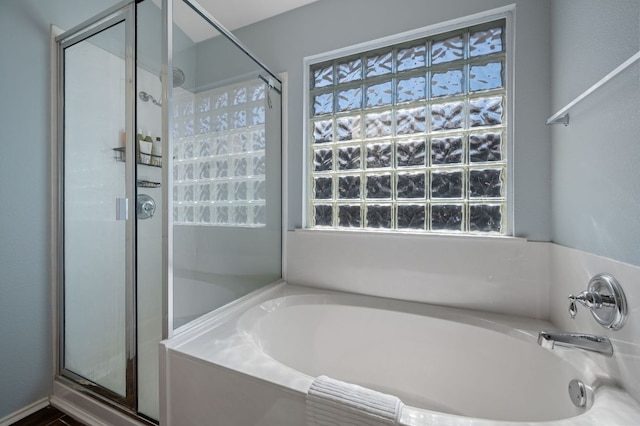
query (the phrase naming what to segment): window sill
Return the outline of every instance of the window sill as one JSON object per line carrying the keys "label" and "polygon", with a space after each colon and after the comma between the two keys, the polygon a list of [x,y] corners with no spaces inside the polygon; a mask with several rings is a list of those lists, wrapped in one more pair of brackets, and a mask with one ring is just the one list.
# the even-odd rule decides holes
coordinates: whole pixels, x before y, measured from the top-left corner
{"label": "window sill", "polygon": [[347,235],[373,237],[407,238],[441,239],[452,240],[450,239],[477,241],[488,240],[494,241],[499,240],[507,242],[527,242],[527,238],[504,235],[478,234],[446,233],[423,233],[408,231],[398,231],[362,229],[347,229],[315,228],[297,228],[290,232],[301,233],[335,235]]}

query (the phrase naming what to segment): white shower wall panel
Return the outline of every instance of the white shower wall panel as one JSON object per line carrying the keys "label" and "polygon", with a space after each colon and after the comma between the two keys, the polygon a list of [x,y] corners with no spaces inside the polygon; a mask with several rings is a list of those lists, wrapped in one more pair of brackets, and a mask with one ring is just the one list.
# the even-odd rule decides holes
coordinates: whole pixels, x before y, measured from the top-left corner
{"label": "white shower wall panel", "polygon": [[65,100],[65,159],[64,163],[65,185],[65,367],[120,394],[125,393],[125,231],[125,221],[116,221],[116,198],[125,198],[125,182],[124,163],[114,162],[113,149],[119,145],[125,121],[125,88],[124,73],[124,60],[86,40],[66,49]]}
{"label": "white shower wall panel", "polygon": [[[159,411],[158,390],[158,344],[162,336],[162,215],[163,208],[162,186],[155,188],[137,187],[137,193],[149,195],[155,201],[156,207],[155,213],[151,218],[137,221],[137,309],[138,369],[138,411],[157,420]],[[136,116],[138,130],[149,134],[154,138],[161,135],[161,108],[150,101],[144,102],[136,96],[137,104]],[[159,77],[153,72],[137,67],[137,94],[141,91],[147,92],[156,98],[160,98],[161,84]],[[162,168],[138,164],[137,169],[137,179],[155,182],[162,182]]]}

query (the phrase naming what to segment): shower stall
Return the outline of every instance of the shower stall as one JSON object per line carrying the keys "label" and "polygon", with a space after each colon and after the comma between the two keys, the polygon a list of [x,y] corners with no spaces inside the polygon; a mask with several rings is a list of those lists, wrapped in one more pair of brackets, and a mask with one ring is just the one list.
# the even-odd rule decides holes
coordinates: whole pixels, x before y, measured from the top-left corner
{"label": "shower stall", "polygon": [[189,0],[128,0],[57,36],[57,143],[53,176],[55,188],[55,289],[57,297],[57,383],[92,400],[149,423],[157,423],[159,414],[158,341],[190,328],[198,317],[278,279],[282,276],[281,80],[196,2]]}

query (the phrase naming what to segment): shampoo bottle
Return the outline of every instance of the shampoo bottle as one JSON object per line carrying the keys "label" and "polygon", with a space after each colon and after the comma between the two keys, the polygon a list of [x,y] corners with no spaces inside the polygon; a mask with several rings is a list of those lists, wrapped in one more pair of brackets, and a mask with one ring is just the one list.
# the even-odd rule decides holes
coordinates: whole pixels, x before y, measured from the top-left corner
{"label": "shampoo bottle", "polygon": [[153,154],[152,160],[155,166],[161,166],[162,164],[162,148],[161,139],[160,137],[156,137],[152,147],[152,156]]}
{"label": "shampoo bottle", "polygon": [[147,136],[139,140],[140,162],[144,164],[151,164],[152,139],[148,131]]}
{"label": "shampoo bottle", "polygon": [[153,141],[152,154],[155,156],[161,156],[162,154],[162,148],[161,139],[160,137],[156,137],[154,143]]}

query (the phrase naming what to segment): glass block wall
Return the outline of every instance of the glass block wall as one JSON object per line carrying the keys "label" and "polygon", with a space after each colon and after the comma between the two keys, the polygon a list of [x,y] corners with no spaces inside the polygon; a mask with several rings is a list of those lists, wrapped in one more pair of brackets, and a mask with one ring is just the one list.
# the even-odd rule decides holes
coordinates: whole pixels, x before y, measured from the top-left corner
{"label": "glass block wall", "polygon": [[265,86],[260,80],[256,80],[201,92],[195,95],[189,92],[177,93],[173,121],[174,158],[173,171],[174,184],[173,189],[174,208],[173,213],[174,223],[223,226],[264,226],[266,222],[265,211],[265,113],[266,99]]}
{"label": "glass block wall", "polygon": [[310,170],[309,225],[314,228],[369,229],[504,234],[506,225],[506,113],[504,20],[494,22],[311,65],[310,70]]}

